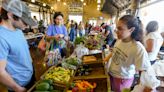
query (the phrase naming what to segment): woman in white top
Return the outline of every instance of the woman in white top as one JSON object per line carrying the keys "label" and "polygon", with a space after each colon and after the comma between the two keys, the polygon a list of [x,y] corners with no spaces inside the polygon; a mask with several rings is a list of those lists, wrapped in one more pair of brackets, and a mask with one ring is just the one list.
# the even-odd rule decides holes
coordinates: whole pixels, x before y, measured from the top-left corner
{"label": "woman in white top", "polygon": [[158,23],[157,21],[150,21],[147,26],[146,29],[147,32],[145,38],[145,47],[148,53],[151,64],[154,64],[156,59],[161,46],[162,46],[163,40],[163,39],[159,31],[158,30],[158,26],[159,28]]}

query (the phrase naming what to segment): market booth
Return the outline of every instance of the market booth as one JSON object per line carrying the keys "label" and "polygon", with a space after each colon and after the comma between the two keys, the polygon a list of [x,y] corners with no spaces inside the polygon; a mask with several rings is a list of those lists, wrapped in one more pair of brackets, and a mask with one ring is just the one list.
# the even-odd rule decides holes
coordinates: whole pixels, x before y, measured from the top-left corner
{"label": "market booth", "polygon": [[[76,43],[71,42],[66,45],[68,45],[66,51],[66,57],[62,58],[58,54],[58,50],[53,53],[46,54],[46,51],[39,50],[38,47],[39,43],[45,35],[44,32],[40,32],[38,27],[37,32],[25,32],[25,37],[29,44],[31,55],[32,56],[35,75],[36,80],[34,82],[28,90],[28,92],[39,92],[37,91],[54,92],[111,92],[110,77],[108,76],[107,65],[103,61],[104,57],[109,54],[110,51],[106,49],[102,49],[103,41],[104,39],[99,36],[99,30],[92,30],[94,34],[89,34],[84,38],[78,39]],[[55,6],[51,5],[51,0],[42,0],[34,2],[27,0],[22,0],[30,4],[34,4],[34,6],[28,5],[35,10],[35,6],[37,7],[37,11],[35,11],[34,15],[36,14],[39,18],[37,19],[44,20],[47,24],[52,23],[51,17],[54,11],[59,11],[61,7],[61,9],[66,16],[64,20],[67,20],[69,15],[73,16],[79,13],[81,14],[77,16],[83,16],[85,22],[90,20],[91,22],[96,24],[96,25],[100,22],[108,21],[113,22],[118,20],[119,14],[130,6],[129,0],[118,0],[120,1],[114,0],[87,0],[86,3],[82,0],[78,2],[77,0],[69,0],[65,5],[63,0],[56,0],[52,2],[55,3]],[[156,69],[157,78],[162,81],[164,80],[162,69],[163,65],[164,53],[161,51],[158,56],[158,63],[154,67],[155,71]],[[126,11],[127,14],[131,13],[133,14],[137,14],[135,10],[140,3],[134,0],[130,0],[134,2],[130,9]],[[0,92],[8,92],[4,86],[0,87]],[[164,88],[162,87],[157,87],[159,92],[163,92]],[[85,46],[81,44],[81,40],[85,41]],[[96,7],[97,11],[90,12]],[[143,4],[147,0],[141,0]],[[45,31],[47,26],[44,25],[44,31]],[[63,3],[64,7],[59,6]],[[94,43],[89,44],[95,39]],[[75,49],[79,47],[81,49]],[[52,6],[50,8],[49,4]],[[89,6],[84,6],[87,4]],[[97,37],[93,35],[98,35]],[[73,45],[75,47],[70,47]],[[41,26],[43,27],[43,23]],[[46,3],[47,5],[43,4]],[[88,7],[89,9],[85,8]],[[39,11],[39,16],[38,14]]]}

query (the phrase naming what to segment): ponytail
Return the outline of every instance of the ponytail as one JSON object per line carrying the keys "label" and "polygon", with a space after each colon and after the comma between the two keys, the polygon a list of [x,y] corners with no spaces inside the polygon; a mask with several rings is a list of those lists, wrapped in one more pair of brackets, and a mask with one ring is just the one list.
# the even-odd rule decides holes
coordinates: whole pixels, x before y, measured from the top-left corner
{"label": "ponytail", "polygon": [[134,31],[132,32],[131,37],[133,39],[136,41],[141,41],[139,42],[143,43],[143,26],[140,19],[139,18],[139,17],[136,18],[131,15],[126,15],[120,18],[121,22],[122,20],[127,26],[129,30],[131,28],[134,27]]}

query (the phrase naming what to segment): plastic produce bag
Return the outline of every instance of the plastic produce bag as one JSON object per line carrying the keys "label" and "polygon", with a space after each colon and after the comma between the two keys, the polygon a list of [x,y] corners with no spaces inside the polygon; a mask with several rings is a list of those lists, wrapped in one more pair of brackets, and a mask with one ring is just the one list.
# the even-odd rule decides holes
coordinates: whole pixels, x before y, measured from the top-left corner
{"label": "plastic produce bag", "polygon": [[61,62],[59,62],[61,59],[61,55],[59,49],[55,49],[51,51],[49,51],[47,58],[48,58],[47,65],[49,66],[56,65]]}
{"label": "plastic produce bag", "polygon": [[152,67],[149,67],[147,71],[143,71],[141,74],[140,80],[140,84],[135,86],[132,92],[143,92],[145,87],[147,87],[153,89],[151,92],[156,92],[155,88],[156,90],[156,86],[157,88],[160,84],[160,80],[157,79],[156,76],[155,72]]}
{"label": "plastic produce bag", "polygon": [[155,62],[152,66],[156,74],[156,76],[164,76],[164,60],[159,60]]}
{"label": "plastic produce bag", "polygon": [[78,68],[76,66],[69,64],[65,62],[62,62],[62,67],[68,69],[76,70]]}
{"label": "plastic produce bag", "polygon": [[89,53],[89,49],[84,46],[85,45],[80,44],[79,46],[78,44],[74,51],[72,55],[70,56],[73,57],[77,56],[77,58],[81,59],[83,55],[88,55]]}

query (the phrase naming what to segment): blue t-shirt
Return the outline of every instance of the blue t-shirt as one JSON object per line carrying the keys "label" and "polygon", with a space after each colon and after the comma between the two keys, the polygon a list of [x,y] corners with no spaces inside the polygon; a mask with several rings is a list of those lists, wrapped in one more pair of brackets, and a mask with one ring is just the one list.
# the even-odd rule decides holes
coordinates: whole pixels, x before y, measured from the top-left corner
{"label": "blue t-shirt", "polygon": [[6,70],[19,85],[24,86],[28,84],[31,79],[33,73],[32,60],[30,54],[28,45],[23,33],[22,32],[21,30],[17,29],[14,31],[12,31],[4,27],[0,26],[0,60],[3,60],[7,61]]}
{"label": "blue t-shirt", "polygon": [[[59,34],[63,34],[64,36],[68,36],[67,30],[65,26],[64,25],[60,25],[60,26],[52,24],[53,25],[49,25],[48,28],[47,33],[45,33],[49,36],[54,36]],[[54,47],[55,49],[58,48],[63,48],[60,46],[56,43],[54,43]]]}
{"label": "blue t-shirt", "polygon": [[65,26],[63,25],[58,26],[53,24],[51,25],[50,26],[49,24],[48,29],[46,34],[49,36],[54,36],[60,34],[64,34],[64,36],[68,36],[67,30]]}

